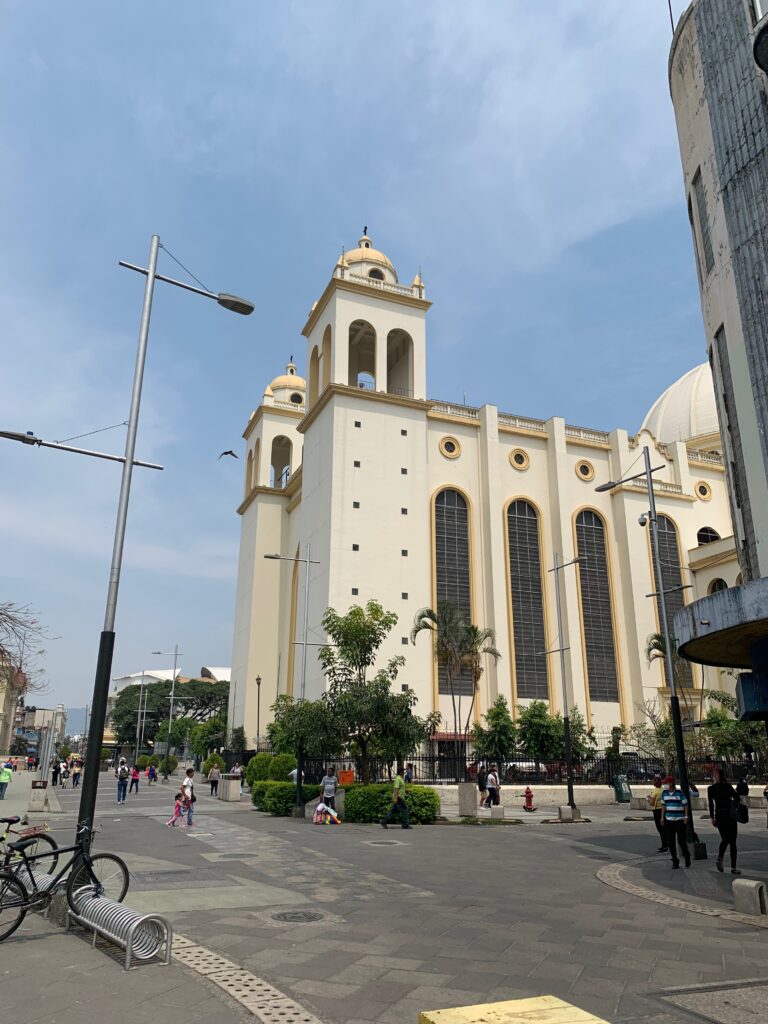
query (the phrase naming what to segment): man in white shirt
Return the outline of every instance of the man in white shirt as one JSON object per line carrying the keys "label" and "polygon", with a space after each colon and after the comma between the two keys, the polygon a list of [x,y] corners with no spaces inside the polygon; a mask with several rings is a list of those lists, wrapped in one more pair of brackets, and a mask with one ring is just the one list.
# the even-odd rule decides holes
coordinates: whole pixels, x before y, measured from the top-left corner
{"label": "man in white shirt", "polygon": [[193,810],[196,800],[194,792],[194,768],[188,768],[186,772],[186,776],[182,783],[181,787],[186,805],[187,815],[187,827],[190,828],[193,824]]}

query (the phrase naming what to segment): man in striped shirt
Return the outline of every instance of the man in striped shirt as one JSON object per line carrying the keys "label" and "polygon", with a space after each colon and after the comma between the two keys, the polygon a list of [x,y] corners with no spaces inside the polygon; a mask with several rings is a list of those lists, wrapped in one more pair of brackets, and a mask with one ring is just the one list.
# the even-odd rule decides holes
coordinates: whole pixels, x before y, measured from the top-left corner
{"label": "man in striped shirt", "polygon": [[679,860],[677,850],[678,844],[687,868],[691,866],[690,852],[687,843],[687,827],[689,819],[689,806],[688,799],[682,791],[676,787],[674,776],[668,776],[663,780],[664,788],[661,798],[661,821],[665,831],[667,844],[671,854],[673,868],[679,868]]}

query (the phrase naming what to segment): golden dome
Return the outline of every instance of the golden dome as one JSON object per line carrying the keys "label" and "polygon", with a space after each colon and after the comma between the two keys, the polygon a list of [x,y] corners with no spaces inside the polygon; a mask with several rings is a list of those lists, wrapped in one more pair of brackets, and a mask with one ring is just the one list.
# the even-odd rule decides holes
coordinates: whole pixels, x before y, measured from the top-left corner
{"label": "golden dome", "polygon": [[353,263],[365,262],[378,263],[395,273],[395,268],[387,256],[380,251],[372,247],[370,236],[364,235],[358,241],[358,248],[346,252],[340,257],[340,261],[344,266],[348,266]]}
{"label": "golden dome", "polygon": [[286,373],[275,378],[271,383],[268,390],[287,388],[299,390],[306,390],[306,383],[305,379],[297,374],[295,365],[291,361],[286,368]]}

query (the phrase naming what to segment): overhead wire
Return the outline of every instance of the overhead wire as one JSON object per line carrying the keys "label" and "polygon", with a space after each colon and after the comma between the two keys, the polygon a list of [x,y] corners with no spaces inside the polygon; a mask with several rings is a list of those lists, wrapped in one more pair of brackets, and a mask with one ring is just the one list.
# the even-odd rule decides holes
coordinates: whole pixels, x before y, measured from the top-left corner
{"label": "overhead wire", "polygon": [[66,443],[73,440],[78,439],[120,427],[128,425],[128,421],[123,421],[123,422],[102,428],[101,428],[78,435],[62,439],[56,440],[55,443],[58,444]]}
{"label": "overhead wire", "polygon": [[195,281],[205,290],[210,292],[211,290],[178,259],[161,241],[160,248],[162,249]]}

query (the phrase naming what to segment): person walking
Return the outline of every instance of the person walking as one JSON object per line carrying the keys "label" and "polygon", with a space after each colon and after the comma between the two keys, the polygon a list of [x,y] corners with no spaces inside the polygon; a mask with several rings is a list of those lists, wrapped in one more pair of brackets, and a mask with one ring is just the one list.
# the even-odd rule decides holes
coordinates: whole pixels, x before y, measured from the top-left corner
{"label": "person walking", "polygon": [[194,781],[195,769],[190,767],[186,771],[186,775],[182,785],[182,791],[187,813],[187,828],[191,828],[193,824],[194,805],[196,798],[194,791]]}
{"label": "person walking", "polygon": [[181,822],[180,827],[184,828],[183,817],[183,809],[184,797],[182,792],[178,792],[175,796],[174,810],[171,817],[166,821],[166,825],[170,827],[175,827],[177,822]]}
{"label": "person walking", "polygon": [[115,777],[117,780],[117,805],[125,803],[130,772],[129,768],[124,757],[121,757],[118,766],[115,770]]}
{"label": "person walking", "polygon": [[58,785],[60,770],[60,765],[58,760],[53,760],[51,765],[52,787],[56,787]]}
{"label": "person walking", "polygon": [[672,861],[672,866],[675,870],[680,867],[677,849],[678,845],[687,869],[692,865],[686,835],[689,818],[689,803],[685,794],[676,787],[674,776],[669,775],[664,780],[664,790],[662,794],[662,808],[661,821],[664,828],[668,847]]}
{"label": "person walking", "polygon": [[12,769],[6,764],[0,764],[0,800],[5,799],[5,793],[8,785],[11,783],[13,775]]}
{"label": "person walking", "polygon": [[481,763],[477,769],[477,776],[478,798],[480,806],[484,805],[487,798],[487,777],[488,773],[484,763]]}
{"label": "person walking", "polygon": [[148,785],[150,786],[157,781],[157,771],[156,766],[151,762],[148,769]]}
{"label": "person walking", "polygon": [[240,795],[242,796],[243,769],[239,762],[235,762],[232,769],[231,774],[238,780]]}
{"label": "person walking", "polygon": [[737,868],[737,838],[738,828],[737,807],[742,802],[737,792],[728,781],[724,771],[720,770],[717,774],[719,777],[707,790],[710,819],[719,832],[721,840],[716,861],[716,867],[719,872],[723,872],[723,861],[727,848],[730,852],[731,873],[737,875],[741,873]]}
{"label": "person walking", "polygon": [[663,789],[661,775],[655,775],[653,779],[653,787],[647,797],[648,806],[652,809],[654,823],[660,838],[661,844],[657,852],[663,853],[668,851],[668,847],[666,835],[664,827],[662,823],[662,799]]}
{"label": "person walking", "polygon": [[338,781],[335,770],[335,766],[329,765],[327,770],[321,782],[323,797],[322,802],[328,807],[335,810],[335,798],[338,786]]}
{"label": "person walking", "polygon": [[79,762],[77,762],[73,765],[71,775],[73,788],[77,788],[79,786],[82,769],[82,764]]}
{"label": "person walking", "polygon": [[218,765],[214,763],[209,771],[207,775],[207,780],[210,785],[210,796],[213,797],[217,796],[219,783],[221,776],[221,771]]}
{"label": "person walking", "polygon": [[404,782],[408,784],[412,783],[414,778],[414,766],[412,762],[408,762],[405,767],[404,778]]}
{"label": "person walking", "polygon": [[131,769],[130,778],[129,794],[135,791],[138,795],[139,788],[140,772],[137,766],[134,764]]}
{"label": "person walking", "polygon": [[485,804],[486,807],[498,806],[500,803],[500,790],[497,764],[493,763],[490,767],[486,780],[487,798]]}
{"label": "person walking", "polygon": [[403,778],[398,771],[395,777],[393,791],[393,801],[387,816],[380,821],[381,826],[386,829],[390,823],[394,820],[394,816],[399,812],[401,819],[401,827],[404,829],[410,829],[408,808],[404,798],[405,783]]}

